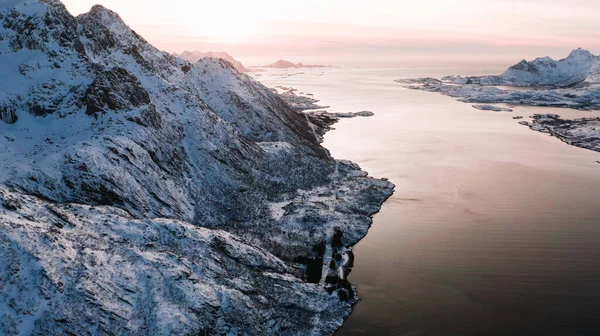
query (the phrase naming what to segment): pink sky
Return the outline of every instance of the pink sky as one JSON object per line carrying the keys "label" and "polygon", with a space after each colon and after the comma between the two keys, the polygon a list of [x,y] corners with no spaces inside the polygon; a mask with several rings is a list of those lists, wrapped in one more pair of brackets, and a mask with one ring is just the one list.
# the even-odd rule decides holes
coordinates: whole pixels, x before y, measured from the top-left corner
{"label": "pink sky", "polygon": [[130,26],[159,48],[173,52],[188,50],[215,51],[227,51],[240,60],[251,65],[267,63],[283,58],[295,61],[367,66],[483,63],[510,64],[521,59],[547,55],[558,58],[566,56],[571,49],[582,47],[596,53],[600,52],[600,21],[596,18],[600,9],[600,1],[594,0],[453,0],[425,0],[415,1],[381,0],[309,0],[297,1],[263,0],[246,1],[146,0],[142,3],[132,0],[62,0],[73,14],[85,13],[94,4],[99,3],[119,13]]}

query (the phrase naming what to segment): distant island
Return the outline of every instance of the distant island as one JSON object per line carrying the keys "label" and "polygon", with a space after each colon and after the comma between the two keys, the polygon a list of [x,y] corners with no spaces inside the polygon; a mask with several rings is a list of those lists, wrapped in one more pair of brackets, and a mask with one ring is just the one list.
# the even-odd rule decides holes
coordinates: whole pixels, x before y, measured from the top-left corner
{"label": "distant island", "polygon": [[305,65],[302,63],[293,63],[289,61],[283,60],[278,60],[277,62],[264,66],[264,68],[286,69],[291,68],[328,68],[333,67],[330,65]]}
{"label": "distant island", "polygon": [[412,89],[435,92],[458,98],[463,102],[484,104],[503,103],[507,104],[573,108],[583,110],[600,110],[600,56],[594,55],[586,50],[580,48],[572,51],[566,59],[554,60],[548,57],[542,57],[529,62],[524,60],[510,67],[502,75],[476,76],[447,76],[440,79],[432,78],[416,78],[402,79],[395,81]]}
{"label": "distant island", "polygon": [[[529,62],[524,60],[510,67],[501,75],[477,76],[447,76],[440,79],[432,78],[413,78],[396,80],[410,89],[434,92],[457,98],[462,102],[479,103],[472,106],[479,110],[508,111],[512,109],[490,105],[500,103],[516,106],[522,105],[571,108],[582,110],[600,110],[600,57],[586,50],[579,48],[572,51],[566,58],[555,60],[549,57],[541,57]],[[533,130],[549,134],[558,138],[568,144],[600,152],[600,143],[598,129],[600,129],[600,118],[563,119],[557,114],[536,114],[531,117],[532,121],[521,121],[520,124],[527,126]]]}
{"label": "distant island", "polygon": [[251,71],[246,68],[243,64],[234,58],[226,52],[214,52],[208,51],[210,52],[190,51],[184,51],[182,54],[175,55],[186,60],[192,63],[196,63],[203,58],[207,57],[212,58],[219,58],[227,61],[232,64],[235,69],[242,73],[249,72]]}

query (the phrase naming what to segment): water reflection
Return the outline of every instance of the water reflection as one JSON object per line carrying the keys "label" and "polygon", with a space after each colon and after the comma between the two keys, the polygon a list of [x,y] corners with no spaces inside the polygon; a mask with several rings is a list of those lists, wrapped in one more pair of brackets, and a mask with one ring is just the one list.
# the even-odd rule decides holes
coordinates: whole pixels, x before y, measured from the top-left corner
{"label": "water reflection", "polygon": [[556,139],[519,125],[511,117],[536,113],[556,113],[565,117],[600,116],[600,113],[535,107],[516,107],[512,114],[476,110],[451,98],[429,93],[402,89],[392,81],[401,77],[430,76],[465,72],[460,69],[428,69],[329,70],[323,77],[305,76],[260,79],[268,85],[288,85],[313,94],[325,104],[342,111],[373,110],[377,116],[343,121],[326,136],[325,145],[335,157],[354,160],[376,177],[387,177],[397,185],[397,191],[377,216],[369,235],[355,247],[356,260],[350,279],[357,287],[362,300],[338,335],[600,335],[600,163],[600,153],[569,146]]}

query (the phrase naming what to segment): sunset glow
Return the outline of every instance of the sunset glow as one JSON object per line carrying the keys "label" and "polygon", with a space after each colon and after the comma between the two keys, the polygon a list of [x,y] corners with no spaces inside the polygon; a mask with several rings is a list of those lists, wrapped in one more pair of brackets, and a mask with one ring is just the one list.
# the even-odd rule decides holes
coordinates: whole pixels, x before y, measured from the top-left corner
{"label": "sunset glow", "polygon": [[600,25],[595,15],[600,9],[600,2],[587,0],[579,0],[570,2],[531,0],[526,1],[496,0],[484,1],[466,0],[392,1],[388,0],[360,1],[315,1],[290,2],[270,0],[246,1],[203,1],[175,0],[167,2],[156,0],[145,1],[143,6],[132,0],[66,0],[65,4],[74,15],[85,12],[97,2],[119,13],[127,23],[160,48],[176,52],[192,49],[207,50],[227,50],[245,60],[255,61],[283,57],[303,56],[307,50],[320,51],[319,55],[310,58],[354,60],[356,64],[367,58],[372,61],[389,62],[433,57],[442,54],[451,59],[454,55],[462,59],[476,55],[514,60],[510,57],[546,54],[559,58],[573,48],[582,46],[593,51],[600,49],[600,42],[596,35]]}

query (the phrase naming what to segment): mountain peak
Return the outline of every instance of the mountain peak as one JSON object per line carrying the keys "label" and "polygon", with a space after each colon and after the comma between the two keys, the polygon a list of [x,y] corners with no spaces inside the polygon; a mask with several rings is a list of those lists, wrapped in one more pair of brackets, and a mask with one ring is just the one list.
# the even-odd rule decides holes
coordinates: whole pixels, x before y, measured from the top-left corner
{"label": "mountain peak", "polygon": [[555,60],[549,57],[541,57],[529,62],[524,60],[513,66],[500,76],[505,84],[520,86],[552,86],[561,87],[570,86],[584,81],[597,70],[600,63],[600,57],[594,55],[587,50],[580,48],[576,48],[567,57],[559,60]]}
{"label": "mountain peak", "polygon": [[578,49],[575,49],[570,53],[568,57],[590,57],[594,56],[592,53],[587,50],[580,48],[576,48]]}
{"label": "mountain peak", "polygon": [[79,17],[87,17],[92,18],[106,25],[118,25],[122,26],[127,27],[127,26],[118,13],[115,12],[101,5],[94,5],[89,12],[79,15]]}

